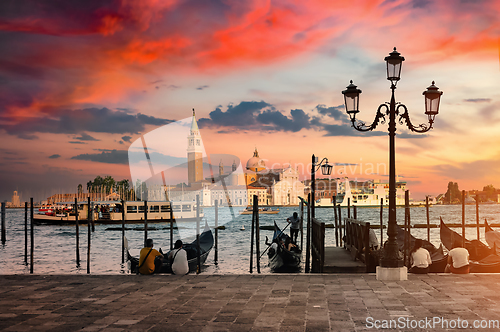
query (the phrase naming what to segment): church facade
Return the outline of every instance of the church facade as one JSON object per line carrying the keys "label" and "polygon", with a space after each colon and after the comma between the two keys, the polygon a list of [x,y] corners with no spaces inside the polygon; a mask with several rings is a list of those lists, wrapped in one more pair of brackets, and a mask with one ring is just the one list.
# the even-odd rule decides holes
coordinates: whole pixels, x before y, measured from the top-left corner
{"label": "church facade", "polygon": [[259,205],[273,205],[280,206],[299,205],[299,196],[304,197],[304,185],[299,179],[299,175],[298,171],[290,166],[280,169],[267,169],[264,160],[260,158],[256,148],[253,157],[248,160],[246,170],[245,176],[247,183],[248,194],[249,196],[248,201],[252,202],[253,195],[259,196]]}
{"label": "church facade", "polygon": [[187,186],[176,186],[164,187],[159,190],[151,190],[149,199],[158,198],[166,194],[169,200],[181,199],[195,200],[197,195],[200,197],[200,203],[204,206],[214,206],[216,202],[220,206],[248,206],[253,204],[253,196],[257,195],[259,205],[266,206],[274,205],[285,206],[299,204],[299,196],[304,196],[304,184],[299,181],[299,175],[297,170],[291,167],[280,169],[267,169],[264,159],[260,158],[257,148],[255,150],[252,157],[247,161],[245,169],[241,169],[241,164],[235,160],[231,164],[230,171],[226,171],[222,161],[211,160],[212,164],[218,162],[218,169],[214,167],[212,176],[205,178],[203,172],[203,145],[194,110],[193,109],[191,128],[187,138],[188,182]]}

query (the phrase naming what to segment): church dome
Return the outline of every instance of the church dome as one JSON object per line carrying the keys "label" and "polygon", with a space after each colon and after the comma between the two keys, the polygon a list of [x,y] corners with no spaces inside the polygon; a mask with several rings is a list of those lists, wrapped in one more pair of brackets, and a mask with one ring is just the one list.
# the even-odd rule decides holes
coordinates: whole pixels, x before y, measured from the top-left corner
{"label": "church dome", "polygon": [[246,169],[251,171],[258,172],[263,170],[267,168],[266,167],[264,160],[260,158],[256,147],[253,157],[248,160],[246,165]]}

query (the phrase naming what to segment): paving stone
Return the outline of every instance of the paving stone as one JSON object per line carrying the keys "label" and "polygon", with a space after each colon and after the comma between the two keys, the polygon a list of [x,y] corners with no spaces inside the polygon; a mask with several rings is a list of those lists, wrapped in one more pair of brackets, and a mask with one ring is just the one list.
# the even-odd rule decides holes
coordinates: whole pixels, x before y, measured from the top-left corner
{"label": "paving stone", "polygon": [[0,330],[11,331],[68,331],[72,330],[97,331],[263,331],[367,331],[367,317],[380,320],[404,318],[413,319],[424,319],[438,316],[450,320],[500,320],[500,286],[495,275],[449,275],[445,274],[411,275],[408,281],[396,282],[378,282],[373,274],[344,275],[292,274],[277,275],[192,275],[180,277],[121,275],[117,276],[101,275],[40,276],[36,275],[0,276]]}

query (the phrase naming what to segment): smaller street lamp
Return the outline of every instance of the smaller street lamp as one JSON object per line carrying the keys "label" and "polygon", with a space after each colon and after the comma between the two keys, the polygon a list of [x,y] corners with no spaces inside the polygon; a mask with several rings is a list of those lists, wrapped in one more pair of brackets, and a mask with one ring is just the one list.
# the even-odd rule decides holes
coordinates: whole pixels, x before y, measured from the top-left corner
{"label": "smaller street lamp", "polygon": [[328,158],[323,158],[318,164],[318,157],[316,157],[313,153],[312,157],[311,180],[311,193],[312,197],[311,204],[311,215],[313,219],[315,216],[315,208],[314,210],[315,202],[315,172],[321,168],[322,174],[327,176],[331,175],[332,170],[333,166],[328,163]]}

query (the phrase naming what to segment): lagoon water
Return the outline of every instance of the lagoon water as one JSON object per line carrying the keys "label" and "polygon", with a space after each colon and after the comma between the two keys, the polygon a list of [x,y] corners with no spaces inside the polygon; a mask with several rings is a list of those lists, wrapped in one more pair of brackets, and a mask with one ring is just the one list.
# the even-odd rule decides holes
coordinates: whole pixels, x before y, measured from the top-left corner
{"label": "lagoon water", "polygon": [[[75,226],[35,226],[34,233],[34,274],[87,274],[87,225],[81,225],[80,230],[80,267],[76,266],[76,252]],[[233,219],[227,209],[220,209],[219,214],[219,225],[225,224],[226,229],[218,231],[218,265],[214,264],[214,250],[210,253],[202,273],[215,274],[249,274],[251,225],[252,215],[238,215]],[[128,273],[127,264],[121,264],[121,230],[107,230],[111,225],[96,225],[95,232],[91,234],[91,274],[121,274]],[[24,265],[24,209],[6,209],[6,243],[0,246],[0,274],[29,274],[29,266]],[[462,206],[438,206],[430,206],[430,224],[439,224],[440,215],[446,223],[461,223],[462,213]],[[166,252],[170,246],[169,224],[150,224],[149,237],[154,239],[156,248],[163,248]],[[287,225],[286,218],[299,209],[298,207],[281,207],[279,214],[259,215],[260,225],[272,225],[275,220],[282,229]],[[479,206],[480,223],[487,219],[489,223],[500,223],[500,204],[488,204]],[[137,253],[141,247],[144,239],[143,230],[127,230],[126,234],[132,253]],[[358,219],[379,224],[380,208],[357,208]],[[411,224],[426,224],[426,207],[411,207]],[[327,223],[333,223],[333,208],[316,208],[316,217]],[[466,224],[476,224],[476,206],[466,206]],[[266,237],[272,238],[273,231],[260,230],[260,244],[261,252],[267,247],[264,242]],[[334,228],[327,228],[325,246],[335,246]],[[210,226],[214,226],[214,208],[204,208],[205,219]],[[432,228],[430,241],[439,246],[439,228]],[[412,229],[412,235],[426,240],[427,229]],[[467,239],[477,239],[476,227],[467,227],[466,232]],[[267,265],[267,254],[261,258],[261,273],[271,273]],[[193,241],[195,234],[194,226],[192,230],[184,229],[181,234],[187,234],[191,232],[193,236],[182,238],[186,242]],[[397,208],[398,224],[404,224],[404,208]],[[387,209],[384,209],[384,224],[387,223]],[[347,217],[347,208],[342,209],[343,218]],[[128,228],[139,228],[143,225],[127,225]],[[484,243],[484,229],[481,227],[481,239]],[[384,230],[384,239],[388,238]],[[28,263],[30,261],[28,245]],[[376,230],[378,237],[381,230]],[[457,228],[457,232],[461,233],[461,229]],[[254,258],[254,272],[256,263]],[[245,230],[240,230],[244,226]]]}

